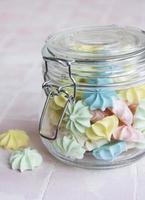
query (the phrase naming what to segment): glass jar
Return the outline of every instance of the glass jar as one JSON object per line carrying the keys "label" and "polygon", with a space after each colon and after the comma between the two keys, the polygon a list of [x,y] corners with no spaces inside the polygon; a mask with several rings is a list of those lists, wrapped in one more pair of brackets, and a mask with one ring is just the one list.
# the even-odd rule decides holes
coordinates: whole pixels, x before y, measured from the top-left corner
{"label": "glass jar", "polygon": [[85,168],[104,169],[113,168],[127,165],[137,160],[143,156],[145,152],[145,31],[131,27],[120,27],[113,25],[114,26],[96,27],[81,27],[68,30],[52,35],[47,39],[42,51],[42,55],[44,60],[43,69],[44,80],[43,87],[47,98],[41,116],[39,128],[41,137],[43,142],[53,156],[66,163]]}

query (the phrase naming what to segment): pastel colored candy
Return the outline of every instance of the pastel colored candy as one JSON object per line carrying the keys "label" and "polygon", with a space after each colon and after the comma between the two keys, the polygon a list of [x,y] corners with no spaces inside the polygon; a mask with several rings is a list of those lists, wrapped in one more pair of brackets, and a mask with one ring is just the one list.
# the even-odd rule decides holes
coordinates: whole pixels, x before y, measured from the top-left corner
{"label": "pastel colored candy", "polygon": [[17,150],[18,149],[28,146],[29,140],[29,138],[25,131],[16,129],[12,129],[4,133],[0,134],[0,147],[7,149]]}
{"label": "pastel colored candy", "polygon": [[51,124],[56,126],[57,125],[62,114],[62,110],[57,110],[49,109],[48,114],[48,119],[49,119]]}
{"label": "pastel colored candy", "polygon": [[121,121],[125,124],[127,125],[131,125],[133,122],[133,115],[132,113],[125,102],[121,100],[117,99],[115,100],[113,100],[113,108],[111,109],[112,111],[120,120]]}
{"label": "pastel colored candy", "polygon": [[26,148],[26,149],[14,151],[11,155],[9,160],[11,168],[15,170],[19,170],[21,172],[28,170],[32,170],[37,167],[39,167],[42,163],[43,160],[42,157],[38,151],[34,149],[28,148]]}
{"label": "pastel colored candy", "polygon": [[48,109],[58,110],[62,109],[60,106],[56,105],[56,102],[55,104],[54,99],[50,99],[50,100],[49,104]]}
{"label": "pastel colored candy", "polygon": [[106,89],[97,89],[92,92],[93,93],[88,94],[88,96],[84,101],[84,102],[88,107],[89,105],[90,110],[94,110],[99,109],[103,111],[107,108],[108,108],[112,107],[113,103],[113,99],[116,98],[116,93],[114,91]]}
{"label": "pastel colored candy", "polygon": [[91,111],[92,116],[91,121],[93,123],[94,123],[99,120],[101,120],[105,117],[105,113],[103,111],[99,110],[93,110],[95,111]]}
{"label": "pastel colored candy", "polygon": [[141,100],[143,101],[140,101],[139,105],[137,107],[134,117],[134,122],[133,126],[144,134],[145,134],[145,100]]}
{"label": "pastel colored candy", "polygon": [[102,146],[99,148],[94,149],[92,153],[93,156],[97,159],[102,160],[111,161],[115,159],[122,153],[125,151],[126,151],[127,147],[126,143],[122,141],[118,141],[120,142],[114,143],[106,144]]}
{"label": "pastel colored candy", "polygon": [[73,134],[73,135],[78,143],[87,151],[92,151],[92,150],[105,144],[109,142],[108,141],[104,139],[101,139],[96,141],[92,141],[88,139],[89,138],[85,136],[87,135],[81,134],[75,133],[77,134]]}
{"label": "pastel colored candy", "polygon": [[93,123],[94,123],[99,120],[102,120],[104,117],[112,115],[112,112],[108,109],[104,110],[106,111],[97,110],[91,111],[92,116],[91,121]]}
{"label": "pastel colored candy", "polygon": [[133,114],[134,115],[136,111],[137,105],[138,104],[133,104],[129,105],[129,108]]}
{"label": "pastel colored candy", "polygon": [[76,133],[85,133],[85,130],[86,128],[91,126],[90,124],[90,120],[92,116],[90,112],[89,111],[88,107],[83,104],[82,101],[79,101],[75,103],[69,103],[68,108],[67,106],[65,121],[66,119],[66,128],[71,131],[71,132],[75,134]]}
{"label": "pastel colored candy", "polygon": [[87,136],[89,140],[96,141],[103,139],[105,139],[109,141],[111,140],[111,137],[115,130],[117,129],[119,121],[117,117],[114,115],[106,117],[104,119],[100,120],[93,124],[92,125],[91,127],[86,129],[86,136]]}
{"label": "pastel colored candy", "polygon": [[142,86],[139,86],[131,88],[124,90],[119,91],[118,96],[119,94],[119,97],[128,102],[129,106],[131,104],[137,104],[143,99],[145,99],[145,85],[140,85]]}
{"label": "pastel colored candy", "polygon": [[116,140],[121,140],[129,142],[140,143],[144,143],[145,145],[145,138],[143,134],[138,130],[131,126],[128,126],[125,125],[118,127],[116,131],[113,134],[113,138]]}
{"label": "pastel colored candy", "polygon": [[85,151],[85,149],[78,143],[74,137],[69,135],[70,136],[64,136],[60,138],[58,138],[53,142],[53,146],[55,149],[57,151],[63,155],[72,159],[82,159],[84,155]]}
{"label": "pastel colored candy", "polygon": [[84,146],[87,151],[91,151],[102,146],[103,146],[103,145],[108,143],[108,141],[104,139],[103,139],[96,141],[86,140],[84,144]]}
{"label": "pastel colored candy", "polygon": [[54,96],[54,101],[56,105],[62,108],[65,106],[67,99],[64,95],[60,94],[62,95]]}

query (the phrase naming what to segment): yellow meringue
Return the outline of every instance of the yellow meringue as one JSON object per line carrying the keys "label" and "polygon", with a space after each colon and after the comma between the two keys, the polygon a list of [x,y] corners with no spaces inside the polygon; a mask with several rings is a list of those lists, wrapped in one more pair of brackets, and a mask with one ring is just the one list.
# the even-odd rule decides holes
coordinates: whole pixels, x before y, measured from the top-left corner
{"label": "yellow meringue", "polygon": [[142,86],[139,86],[131,88],[124,90],[119,91],[118,95],[119,95],[120,98],[128,102],[130,104],[128,105],[133,104],[137,104],[143,99],[145,99],[145,85],[140,85]]}
{"label": "yellow meringue", "polygon": [[16,129],[11,129],[13,130],[10,130],[7,132],[1,134],[0,137],[0,147],[7,149],[18,150],[16,149],[22,148],[28,146],[29,138],[25,131]]}
{"label": "yellow meringue", "polygon": [[53,100],[51,99],[49,103],[48,109],[59,110],[61,109],[61,107],[55,104],[57,103],[54,102],[54,98]]}
{"label": "yellow meringue", "polygon": [[67,99],[64,95],[60,94],[62,95],[56,96],[54,96],[54,100],[55,104],[61,108],[63,108],[65,106]]}
{"label": "yellow meringue", "polygon": [[58,123],[63,111],[61,110],[54,110],[50,109],[48,112],[48,117],[50,121],[51,124],[56,126]]}
{"label": "yellow meringue", "polygon": [[118,118],[114,115],[106,117],[104,119],[100,120],[93,124],[92,125],[91,127],[86,129],[86,135],[90,140],[95,141],[93,140],[97,141],[103,139],[105,139],[109,141],[111,140],[111,137],[114,131],[117,129],[119,122]]}

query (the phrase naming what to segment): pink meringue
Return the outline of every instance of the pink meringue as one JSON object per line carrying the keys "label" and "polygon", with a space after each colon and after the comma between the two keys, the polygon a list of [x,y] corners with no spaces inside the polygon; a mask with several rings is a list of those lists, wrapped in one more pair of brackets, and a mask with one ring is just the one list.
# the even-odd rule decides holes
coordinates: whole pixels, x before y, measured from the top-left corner
{"label": "pink meringue", "polygon": [[132,104],[128,106],[130,107],[129,108],[134,115],[135,113],[137,108],[137,104]]}
{"label": "pink meringue", "polygon": [[132,126],[128,126],[125,125],[118,127],[114,133],[113,134],[113,138],[116,140],[121,140],[129,142],[141,143],[145,143],[145,139],[144,135],[139,132],[141,131],[139,131],[133,127]]}
{"label": "pink meringue", "polygon": [[92,116],[91,121],[93,123],[94,123],[99,120],[102,120],[104,117],[109,116],[114,114],[108,109],[104,110],[106,111],[102,111],[98,109],[97,110],[91,111]]}
{"label": "pink meringue", "polygon": [[113,106],[112,111],[120,120],[122,122],[127,125],[131,125],[133,122],[133,115],[132,113],[125,102],[122,100],[114,100],[113,102]]}

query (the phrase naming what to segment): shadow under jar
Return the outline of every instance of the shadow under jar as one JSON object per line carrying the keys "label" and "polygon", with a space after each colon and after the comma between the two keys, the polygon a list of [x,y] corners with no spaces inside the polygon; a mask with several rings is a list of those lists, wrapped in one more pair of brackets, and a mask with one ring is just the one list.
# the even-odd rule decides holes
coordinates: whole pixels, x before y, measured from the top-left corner
{"label": "shadow under jar", "polygon": [[63,162],[80,167],[96,169],[105,169],[114,168],[127,165],[137,160],[143,156],[145,152],[145,32],[139,29],[131,27],[120,27],[113,25],[114,26],[96,27],[81,27],[68,30],[52,35],[47,39],[42,51],[42,55],[44,60],[43,69],[44,82],[43,86],[46,96],[46,101],[42,113],[39,126],[41,139],[51,154]]}

